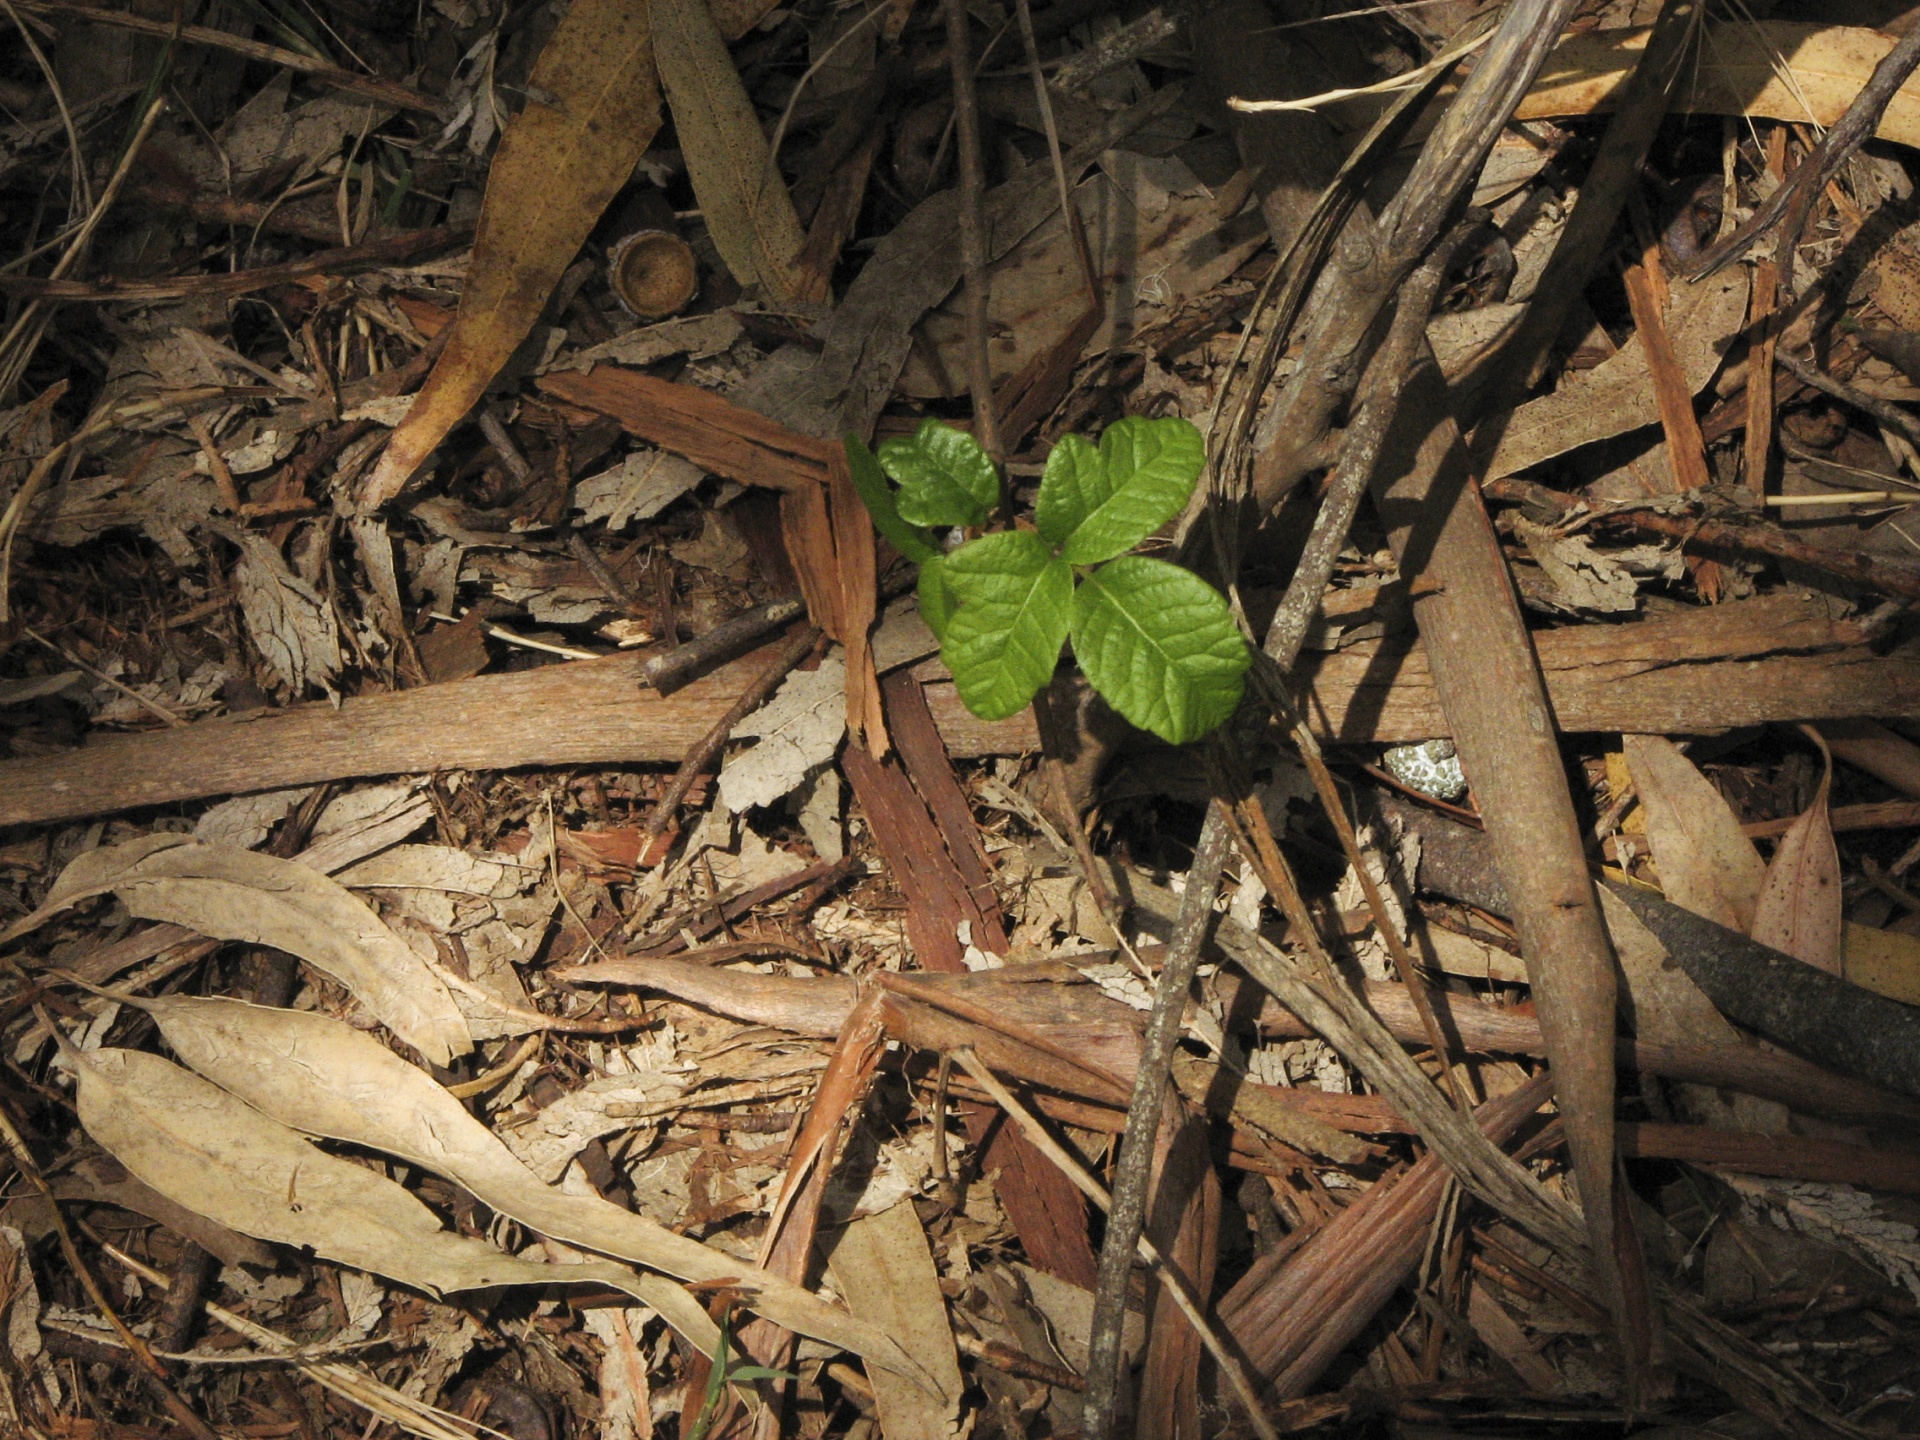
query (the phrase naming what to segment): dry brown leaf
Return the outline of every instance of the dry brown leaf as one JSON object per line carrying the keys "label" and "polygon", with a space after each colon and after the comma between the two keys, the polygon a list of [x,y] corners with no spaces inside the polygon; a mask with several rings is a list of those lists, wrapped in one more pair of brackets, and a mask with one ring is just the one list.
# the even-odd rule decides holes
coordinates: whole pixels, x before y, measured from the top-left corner
{"label": "dry brown leaf", "polygon": [[627,181],[660,125],[658,93],[646,5],[629,0],[575,0],[544,48],[527,83],[528,104],[506,128],[491,166],[455,328],[424,387],[357,496],[358,507],[369,512],[394,497],[477,400],[531,329],[555,286],[612,198]]}
{"label": "dry brown leaf", "polygon": [[802,278],[794,263],[805,239],[785,183],[774,166],[763,128],[730,57],[725,40],[703,0],[652,0],[655,58],[686,166],[708,230],[723,260],[742,287],[759,285],[765,297],[782,303],[822,297],[802,295]]}
{"label": "dry brown leaf", "polygon": [[[106,1048],[85,1055],[69,1049],[66,1056],[79,1075],[78,1113],[87,1133],[152,1189],[212,1220],[258,1238],[311,1249],[329,1259],[438,1294],[498,1286],[588,1281],[611,1286],[656,1307],[680,1288],[603,1261],[561,1266],[527,1261],[441,1227],[438,1218],[403,1187],[371,1169],[328,1154],[296,1132],[191,1072],[148,1053]],[[704,1338],[710,1350],[718,1337],[710,1323]]]}
{"label": "dry brown leaf", "polygon": [[1765,875],[1750,933],[1753,939],[1832,974],[1843,975],[1845,926],[1839,859],[1828,808],[1833,761],[1826,755],[1826,768],[1813,802],[1780,839]]}
{"label": "dry brown leaf", "polygon": [[[1655,383],[1638,335],[1615,354],[1573,383],[1518,408],[1507,428],[1487,472],[1490,477],[1506,476],[1583,445],[1658,423],[1661,417]],[[1745,325],[1749,282],[1744,268],[1732,267],[1694,286],[1676,284],[1664,319],[1689,393],[1697,393],[1717,372],[1731,340]]]}
{"label": "dry brown leaf", "polygon": [[[1839,118],[1895,43],[1894,38],[1871,29],[1775,21],[1756,21],[1743,15],[1738,20],[1710,25],[1670,103],[1675,112],[1741,115],[1828,126]],[[1568,38],[1551,54],[1514,117],[1521,120],[1588,114],[1606,108],[1644,52],[1648,28],[1597,30]],[[1909,146],[1920,146],[1920,80],[1909,80],[1893,98],[1879,122],[1878,137]]]}
{"label": "dry brown leaf", "polygon": [[1646,817],[1648,835],[1663,891],[1674,903],[1743,934],[1751,928],[1766,867],[1725,798],[1685,755],[1663,736],[1623,735],[1623,750]]}
{"label": "dry brown leaf", "polygon": [[[725,1282],[744,1291],[746,1306],[788,1328],[855,1351],[873,1363],[918,1379],[917,1368],[889,1336],[793,1284],[592,1195],[572,1195],[544,1184],[440,1084],[369,1037],[321,1014],[256,1006],[234,1000],[173,998],[129,1001],[152,1013],[172,1049],[203,1075],[277,1121],[311,1133],[388,1152],[453,1179],[493,1208],[540,1233],[694,1282]],[[684,1333],[706,1314],[685,1292],[670,1286],[670,1293],[646,1297]]]}
{"label": "dry brown leaf", "polygon": [[82,854],[57,878],[40,908],[8,929],[6,939],[22,934],[81,900],[112,891],[137,917],[173,923],[212,937],[270,946],[298,956],[344,985],[373,1016],[434,1063],[444,1065],[473,1048],[467,1025],[446,987],[364,902],[333,880],[303,864],[170,834],[156,834]]}
{"label": "dry brown leaf", "polygon": [[872,1376],[876,1408],[887,1440],[950,1440],[959,1433],[959,1403],[964,1384],[958,1365],[940,1283],[922,1226],[911,1203],[898,1203],[877,1214],[855,1220],[841,1232],[828,1261],[835,1285],[856,1313],[898,1338],[902,1345],[934,1378],[940,1390],[935,1395],[885,1372]]}

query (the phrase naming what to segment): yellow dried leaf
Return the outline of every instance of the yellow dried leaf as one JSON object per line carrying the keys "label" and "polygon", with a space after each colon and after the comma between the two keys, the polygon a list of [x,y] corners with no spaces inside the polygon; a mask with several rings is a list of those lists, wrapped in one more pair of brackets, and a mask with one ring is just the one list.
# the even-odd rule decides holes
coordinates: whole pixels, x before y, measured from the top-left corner
{"label": "yellow dried leaf", "polygon": [[[1743,18],[1710,25],[1673,95],[1671,108],[1679,112],[1738,115],[1828,126],[1839,118],[1895,43],[1894,38],[1871,29]],[[1594,31],[1568,38],[1554,51],[1516,113],[1518,120],[1583,115],[1606,109],[1645,49],[1648,28]],[[1920,148],[1920,80],[1911,78],[1886,108],[1877,133],[1881,139]]]}
{"label": "yellow dried leaf", "polygon": [[357,496],[358,508],[369,512],[394,497],[477,400],[531,330],[553,289],[615,194],[625,185],[660,124],[660,96],[653,58],[646,0],[575,0],[539,57],[527,85],[528,103],[503,132],[489,175],[454,331],[418,397]]}
{"label": "yellow dried leaf", "polygon": [[[920,1380],[916,1366],[889,1336],[793,1283],[595,1196],[571,1194],[545,1184],[439,1084],[376,1041],[327,1016],[209,998],[169,997],[155,1000],[127,1000],[152,1014],[173,1051],[210,1080],[274,1120],[301,1130],[392,1154],[451,1178],[496,1210],[538,1232],[690,1281],[727,1284],[742,1292],[745,1305],[774,1322],[854,1351],[874,1363]],[[647,1298],[677,1329],[698,1335],[706,1312],[685,1292],[669,1285]]]}
{"label": "yellow dried leaf", "polygon": [[[518,1258],[481,1241],[445,1230],[430,1210],[403,1187],[375,1171],[320,1150],[299,1134],[200,1077],[153,1054],[103,1048],[86,1055],[67,1052],[79,1078],[77,1109],[84,1129],[135,1176],[168,1199],[245,1235],[311,1249],[327,1258],[435,1293],[515,1285],[587,1282],[609,1285],[650,1304],[675,1287],[602,1260],[561,1266]],[[708,1324],[707,1349],[718,1339]]]}
{"label": "yellow dried leaf", "polygon": [[1751,931],[1752,939],[1835,975],[1843,973],[1844,918],[1840,866],[1829,813],[1830,762],[1812,804],[1781,837],[1765,877]]}

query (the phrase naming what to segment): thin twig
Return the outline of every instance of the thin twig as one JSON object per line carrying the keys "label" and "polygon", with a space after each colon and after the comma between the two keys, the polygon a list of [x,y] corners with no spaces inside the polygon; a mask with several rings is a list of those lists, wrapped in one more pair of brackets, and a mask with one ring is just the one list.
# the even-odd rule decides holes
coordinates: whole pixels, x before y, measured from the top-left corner
{"label": "thin twig", "polygon": [[1112,1440],[1121,1418],[1123,1385],[1121,1340],[1127,1283],[1136,1248],[1146,1243],[1142,1235],[1149,1196],[1153,1143],[1189,990],[1205,938],[1218,880],[1229,849],[1229,831],[1220,801],[1210,805],[1188,875],[1174,936],[1167,948],[1142,1044],[1114,1181],[1114,1199],[1100,1256],[1082,1419],[1085,1440]]}
{"label": "thin twig", "polygon": [[1879,423],[1920,445],[1920,421],[1893,404],[1864,393],[1833,378],[1817,367],[1783,350],[1777,350],[1774,358],[1777,364],[1803,383],[1866,414]]}
{"label": "thin twig", "polygon": [[1845,111],[1783,185],[1776,189],[1732,236],[1706,250],[1684,274],[1696,282],[1712,274],[1775,226],[1785,220],[1776,248],[1779,282],[1789,296],[1794,292],[1794,253],[1814,202],[1850,154],[1875,133],[1882,113],[1920,63],[1920,28],[1910,29],[1880,62]]}
{"label": "thin twig", "polygon": [[[1180,1275],[1145,1235],[1136,1233],[1134,1245],[1129,1249],[1129,1265],[1135,1252],[1157,1269],[1161,1280],[1235,1390],[1256,1432],[1266,1440],[1277,1440],[1278,1434],[1260,1404],[1256,1387],[1237,1356],[1230,1350]],[[1112,1217],[1117,1202],[1082,1167],[974,1054],[970,1047],[956,1051],[954,1057],[1010,1117],[1033,1144],[1097,1207]],[[1092,1394],[1091,1352],[1087,1394]]]}
{"label": "thin twig", "polygon": [[978,112],[972,67],[969,58],[969,15],[961,0],[943,0],[954,98],[959,169],[960,241],[963,271],[963,305],[966,327],[965,348],[968,383],[973,404],[975,437],[997,466],[1003,459],[999,422],[994,401],[987,344],[988,308],[987,249],[984,212],[985,187]]}
{"label": "thin twig", "polygon": [[788,675],[810,652],[822,636],[818,628],[809,624],[796,631],[767,667],[690,750],[648,820],[641,849],[642,856],[671,823],[694,782],[721,749],[739,721],[765,701]]}
{"label": "thin twig", "polygon": [[[643,681],[663,695],[671,693],[701,671],[734,658],[770,634],[799,618],[805,611],[804,601],[792,597],[768,602],[737,615],[693,639],[647,661],[642,668]],[[670,611],[663,597],[662,606],[661,638],[673,642]]]}

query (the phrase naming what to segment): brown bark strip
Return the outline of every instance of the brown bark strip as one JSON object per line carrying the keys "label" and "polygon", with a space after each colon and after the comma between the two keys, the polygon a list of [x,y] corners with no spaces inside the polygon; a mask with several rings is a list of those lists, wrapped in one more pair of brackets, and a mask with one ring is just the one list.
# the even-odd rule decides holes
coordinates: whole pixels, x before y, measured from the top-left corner
{"label": "brown bark strip", "polygon": [[1652,1317],[1626,1313],[1633,1288],[1622,1277],[1642,1265],[1630,1231],[1617,1232],[1614,1222],[1614,1086],[1615,960],[1588,873],[1545,684],[1463,442],[1448,408],[1446,383],[1428,351],[1410,372],[1401,414],[1374,483],[1374,495],[1411,594],[1421,635],[1510,898],[1554,1074],[1555,1094],[1565,1117],[1588,1241],[1633,1380],[1646,1362]]}
{"label": "brown bark strip", "polygon": [[[925,970],[965,973],[957,926],[963,920],[970,922],[976,941],[988,933],[988,911],[970,890],[954,862],[939,829],[904,767],[896,760],[877,761],[860,746],[849,745],[841,762],[891,871],[908,899],[907,926],[910,947]],[[1091,1290],[1095,1277],[1094,1256],[1087,1238],[1084,1205],[1072,1185],[1011,1126],[995,1126],[990,1111],[967,1105],[962,1110],[970,1137],[977,1145],[991,1135],[984,1158],[985,1168],[1001,1170],[997,1194],[1035,1266]]]}
{"label": "brown bark strip", "polygon": [[[1257,1263],[1220,1301],[1220,1316],[1256,1371],[1267,1377],[1282,1400],[1302,1396],[1417,1265],[1449,1172],[1438,1156],[1429,1155],[1395,1179],[1379,1181],[1292,1254]],[[1549,1082],[1544,1076],[1480,1108],[1475,1119],[1493,1142],[1504,1143],[1548,1096]]]}
{"label": "brown bark strip", "polygon": [[[628,654],[347,699],[338,707],[316,702],[217,717],[174,730],[102,736],[67,754],[0,762],[0,826],[73,818],[195,799],[373,775],[609,763],[677,764],[773,656],[765,646],[663,697],[643,684],[642,661]],[[1877,657],[1849,625],[1810,618],[1769,635],[1744,602],[1673,620],[1542,632],[1537,642],[1554,709],[1564,729],[1687,734],[1779,720],[1871,717],[1920,711],[1920,644]],[[1390,744],[1450,734],[1424,654],[1420,649],[1368,643],[1312,660],[1303,700],[1313,728],[1324,740]],[[991,724],[969,714],[937,667],[915,673],[941,676],[925,690],[928,707],[950,754],[958,758],[1030,752],[1040,747],[1030,714]]]}
{"label": "brown bark strip", "polygon": [[1753,1174],[1812,1181],[1861,1185],[1908,1195],[1920,1194],[1920,1156],[1911,1151],[1811,1139],[1790,1135],[1763,1135],[1685,1125],[1621,1122],[1619,1147],[1623,1156],[1680,1160]]}

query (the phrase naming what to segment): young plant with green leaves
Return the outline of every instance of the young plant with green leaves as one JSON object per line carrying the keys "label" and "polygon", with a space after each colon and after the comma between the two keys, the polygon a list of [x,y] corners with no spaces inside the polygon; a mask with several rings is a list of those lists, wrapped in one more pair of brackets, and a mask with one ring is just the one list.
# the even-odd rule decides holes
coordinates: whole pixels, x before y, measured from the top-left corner
{"label": "young plant with green leaves", "polygon": [[853,478],[879,532],[920,568],[919,603],[967,708],[985,720],[1014,716],[1051,678],[1067,640],[1090,683],[1128,721],[1177,745],[1199,738],[1229,719],[1240,701],[1250,656],[1223,595],[1192,572],[1162,560],[1129,553],[1185,507],[1205,461],[1199,430],[1185,419],[1128,417],[1108,427],[1097,446],[1076,434],[1063,437],[1046,463],[1032,524],[980,535],[946,551],[937,532],[986,526],[1001,498],[1000,478],[974,437],[937,421],[925,420],[914,435],[887,440],[875,452],[851,436],[846,443]]}

